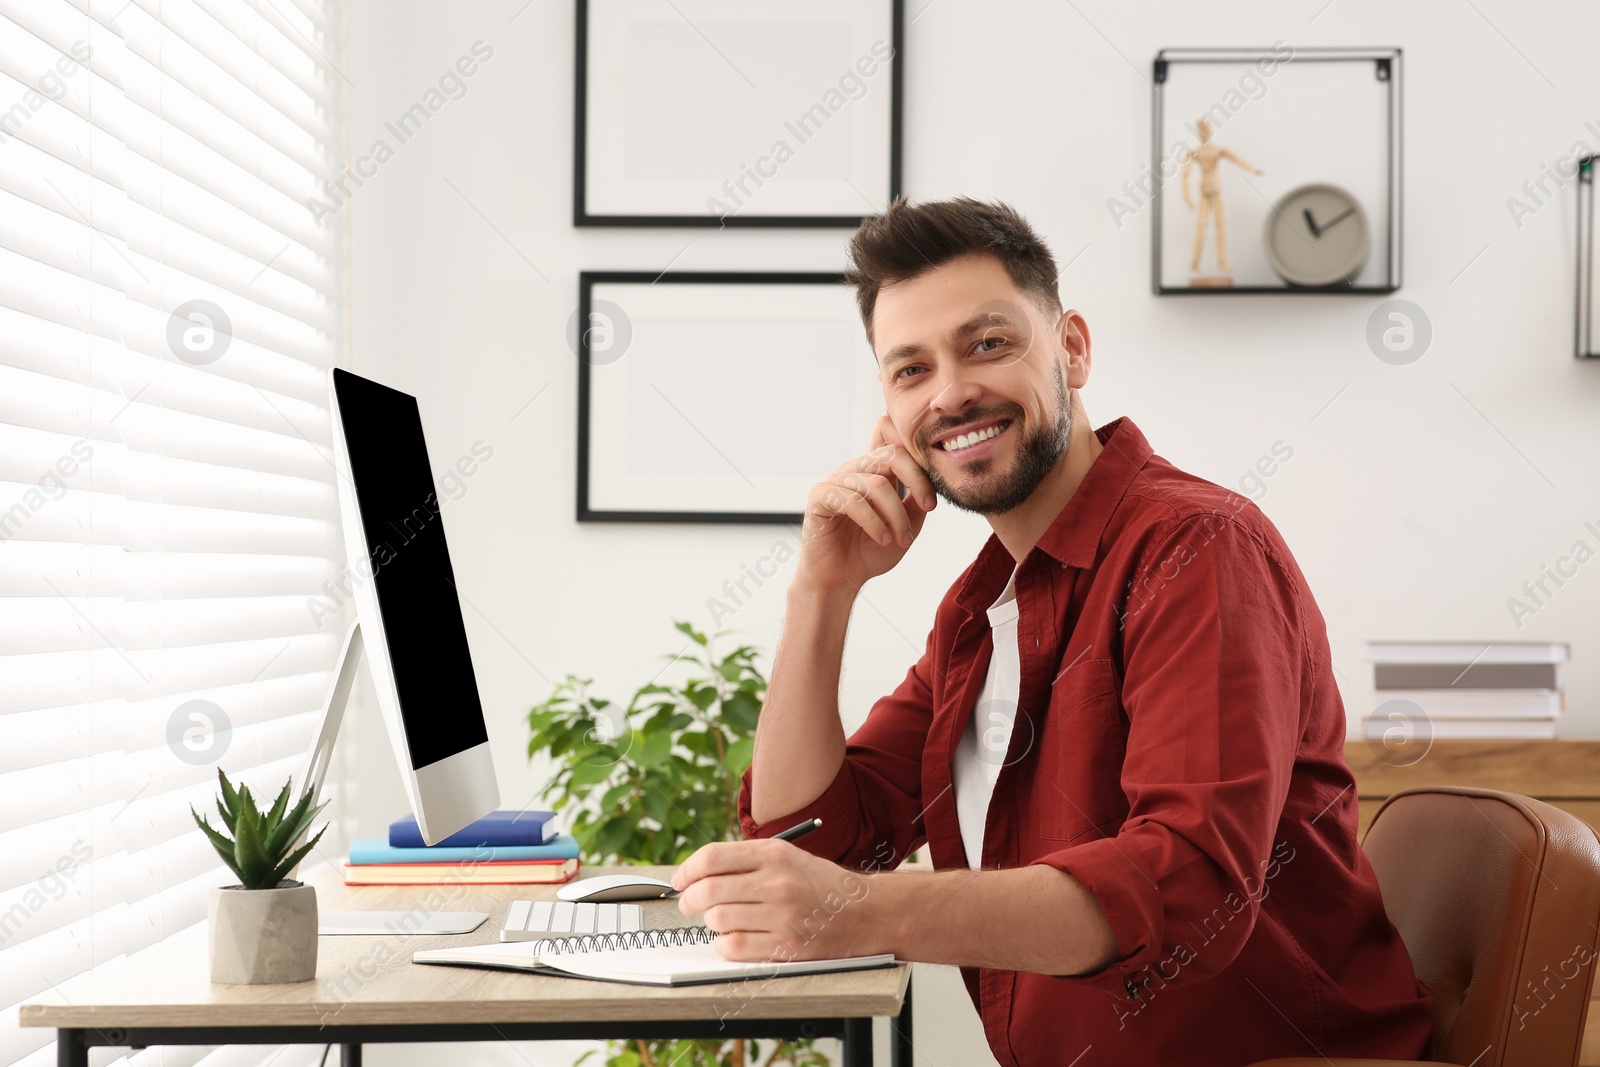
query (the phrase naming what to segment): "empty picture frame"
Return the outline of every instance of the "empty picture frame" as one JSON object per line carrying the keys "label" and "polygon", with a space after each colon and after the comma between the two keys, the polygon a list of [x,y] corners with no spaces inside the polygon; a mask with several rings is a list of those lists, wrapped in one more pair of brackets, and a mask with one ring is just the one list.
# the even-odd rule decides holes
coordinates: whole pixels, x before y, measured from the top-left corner
{"label": "empty picture frame", "polygon": [[[1402,285],[1403,56],[1400,48],[1296,48],[1279,42],[1270,48],[1181,48],[1158,51],[1152,69],[1152,160],[1143,173],[1124,186],[1117,222],[1152,206],[1152,290],[1158,295],[1272,293],[1393,293]],[[1265,234],[1268,219],[1281,219],[1280,240],[1303,240],[1312,252],[1316,243],[1302,219],[1308,204],[1288,195],[1309,186],[1333,187],[1352,196],[1365,218],[1367,233],[1365,263],[1337,284],[1291,285],[1274,269]],[[1263,173],[1259,175],[1225,157],[1215,164],[1225,215],[1230,273],[1217,269],[1214,226],[1207,222],[1200,268],[1190,271],[1198,220],[1200,167],[1197,162],[1188,177],[1195,210],[1186,203],[1180,184],[1186,158],[1201,145],[1200,119],[1210,124],[1212,142]],[[1341,238],[1351,223],[1339,222]]]}
{"label": "empty picture frame", "polygon": [[800,523],[810,488],[852,457],[867,451],[876,420],[884,411],[875,358],[866,338],[852,291],[838,273],[636,272],[582,272],[580,276],[578,354],[577,520],[581,522]]}
{"label": "empty picture frame", "polygon": [[1595,216],[1594,207],[1596,156],[1586,154],[1578,161],[1577,206],[1577,242],[1575,354],[1580,359],[1600,359],[1600,340],[1596,339],[1595,308],[1600,291],[1594,271]]}
{"label": "empty picture frame", "polygon": [[856,226],[867,215],[882,212],[900,191],[902,107],[903,0],[811,0],[804,4],[751,4],[742,0],[577,0],[573,223],[578,226]]}

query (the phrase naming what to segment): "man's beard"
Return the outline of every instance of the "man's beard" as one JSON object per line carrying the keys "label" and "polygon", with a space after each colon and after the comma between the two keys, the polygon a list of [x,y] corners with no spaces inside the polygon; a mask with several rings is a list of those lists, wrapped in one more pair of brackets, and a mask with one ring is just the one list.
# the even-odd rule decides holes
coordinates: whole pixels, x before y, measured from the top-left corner
{"label": "man's beard", "polygon": [[[1023,437],[1013,469],[1007,476],[969,491],[958,490],[947,481],[933,464],[928,464],[927,473],[938,495],[960,509],[983,515],[1001,514],[1013,510],[1027,500],[1067,450],[1071,429],[1071,414],[1069,396],[1059,363],[1053,363],[1057,416],[1053,425],[1030,432]],[[968,425],[996,418],[1010,419],[1020,430],[1021,407],[1011,404],[995,411],[970,413],[955,425]],[[968,477],[976,480],[989,473],[996,460],[985,456],[967,465]],[[955,427],[935,425],[928,430],[929,437]],[[924,446],[929,452],[935,446]]]}

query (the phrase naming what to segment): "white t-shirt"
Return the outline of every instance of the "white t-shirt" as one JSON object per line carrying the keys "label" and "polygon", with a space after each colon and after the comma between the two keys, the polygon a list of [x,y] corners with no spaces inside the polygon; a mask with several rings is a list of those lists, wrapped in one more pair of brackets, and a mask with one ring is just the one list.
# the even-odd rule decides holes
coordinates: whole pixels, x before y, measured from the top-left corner
{"label": "white t-shirt", "polygon": [[986,678],[975,708],[952,760],[952,777],[959,827],[969,868],[980,868],[987,813],[997,777],[1005,762],[1016,715],[1020,685],[1020,659],[1018,639],[1018,605],[1015,598],[1015,569],[1004,590],[987,610],[993,637],[993,651]]}

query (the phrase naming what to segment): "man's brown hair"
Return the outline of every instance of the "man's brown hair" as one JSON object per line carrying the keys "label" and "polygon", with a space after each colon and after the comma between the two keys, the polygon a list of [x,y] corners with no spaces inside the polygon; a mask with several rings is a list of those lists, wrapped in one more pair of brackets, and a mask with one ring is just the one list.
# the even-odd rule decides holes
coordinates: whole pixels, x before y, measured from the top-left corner
{"label": "man's brown hair", "polygon": [[1048,248],[1018,211],[1003,203],[986,203],[967,197],[911,205],[901,196],[882,214],[866,218],[850,241],[845,281],[856,289],[859,308],[870,342],[873,336],[873,312],[880,289],[927,272],[968,253],[986,253],[995,256],[1019,289],[1034,296],[1039,307],[1061,313],[1056,262]]}

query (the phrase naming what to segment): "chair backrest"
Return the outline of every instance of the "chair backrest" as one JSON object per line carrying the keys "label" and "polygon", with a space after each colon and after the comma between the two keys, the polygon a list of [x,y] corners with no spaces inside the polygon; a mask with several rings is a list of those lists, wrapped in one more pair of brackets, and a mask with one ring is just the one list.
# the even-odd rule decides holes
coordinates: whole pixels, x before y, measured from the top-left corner
{"label": "chair backrest", "polygon": [[1408,948],[1417,974],[1435,998],[1438,1060],[1481,1067],[1570,1067],[1577,1063],[1600,947],[1600,840],[1583,820],[1531,798],[1487,789],[1432,787],[1397,792],[1382,805],[1361,846],[1376,871],[1387,911]]}

